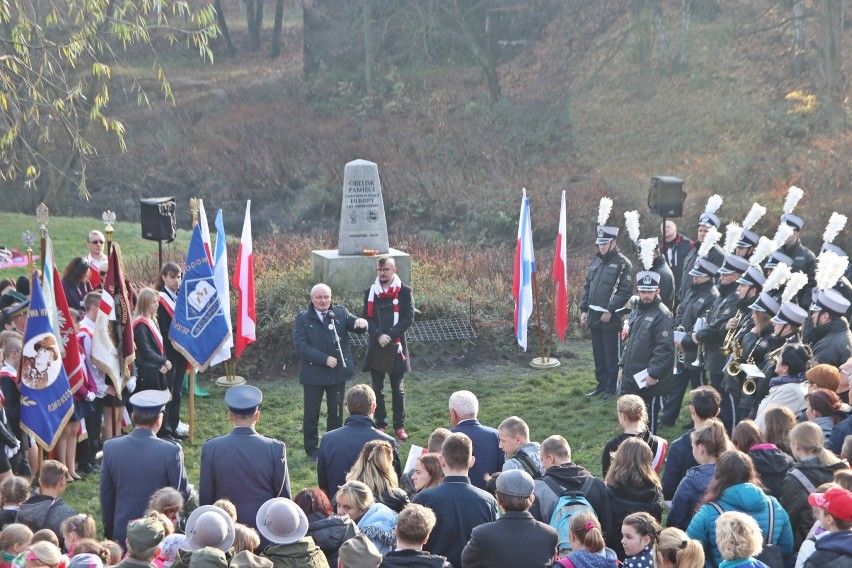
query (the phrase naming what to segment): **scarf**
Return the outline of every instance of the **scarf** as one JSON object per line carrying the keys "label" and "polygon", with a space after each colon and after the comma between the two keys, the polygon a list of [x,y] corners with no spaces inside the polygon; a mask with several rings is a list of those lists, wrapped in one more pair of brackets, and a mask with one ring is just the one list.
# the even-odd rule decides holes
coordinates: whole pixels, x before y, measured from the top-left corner
{"label": "scarf", "polygon": [[165,354],[162,336],[158,327],[154,322],[142,316],[137,316],[133,323],[134,330],[140,324],[147,326],[151,332],[159,348],[160,354]]}
{"label": "scarf", "polygon": [[[402,286],[401,281],[398,275],[394,274],[393,278],[387,291],[385,292],[380,282],[378,277],[370,288],[367,303],[367,317],[372,318],[374,314],[374,307],[376,296],[380,299],[392,299],[393,309],[393,325],[396,326],[399,320],[399,296]],[[405,360],[401,343],[401,338],[397,338],[393,340],[397,345],[397,350]]]}
{"label": "scarf", "polygon": [[174,312],[176,305],[176,295],[166,288],[165,288],[159,292],[159,298],[160,304],[171,317],[174,317]]}
{"label": "scarf", "polygon": [[794,383],[801,383],[805,382],[806,378],[804,375],[799,375],[794,377],[788,376],[779,377],[775,377],[770,380],[770,388],[777,386]]}

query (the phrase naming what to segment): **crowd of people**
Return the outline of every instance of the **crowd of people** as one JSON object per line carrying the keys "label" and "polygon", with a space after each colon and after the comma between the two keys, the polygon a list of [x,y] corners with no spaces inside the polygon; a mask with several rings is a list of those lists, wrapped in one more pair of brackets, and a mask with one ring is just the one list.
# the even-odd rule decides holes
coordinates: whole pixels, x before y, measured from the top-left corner
{"label": "crowd of people", "polygon": [[[100,232],[89,234],[90,255],[71,260],[63,277],[68,302],[77,312],[87,380],[75,395],[75,410],[52,460],[41,462],[36,488],[31,483],[36,454],[19,420],[18,364],[28,291],[10,281],[0,291],[5,331],[0,336],[4,359],[0,380],[3,396],[0,466],[3,562],[10,566],[99,568],[105,565],[208,568],[243,567],[546,567],[782,567],[852,566],[852,413],[848,404],[852,351],[852,291],[847,254],[831,242],[846,220],[833,214],[818,258],[798,238],[805,222],[792,213],[801,191],[791,187],[775,238],[761,237],[751,230],[765,209],[755,204],[742,224],[728,224],[724,248],[719,246],[721,197],[713,195],[699,221],[695,244],[666,222],[663,239],[638,239],[638,215],[624,215],[642,267],[634,276],[631,260],[616,247],[619,228],[606,224],[612,201],[602,200],[596,242],[598,253],[588,269],[580,305],[581,323],[591,329],[597,386],[587,396],[613,401],[620,430],[602,449],[600,478],[573,460],[568,439],[556,433],[536,443],[524,418],[510,415],[494,427],[480,423],[478,398],[471,391],[456,391],[448,400],[448,425],[434,429],[424,452],[403,472],[398,443],[406,439],[403,377],[411,367],[405,333],[414,318],[413,291],[400,281],[393,258],[379,258],[359,316],[332,302],[331,287],[319,282],[310,292],[310,303],[296,318],[293,335],[304,393],[304,452],[316,465],[316,486],[292,493],[285,443],[257,434],[264,394],[254,386],[235,386],[224,395],[232,431],[202,444],[199,492],[188,482],[181,448],[180,393],[186,362],[167,339],[182,274],[178,265],[163,265],[156,288],[135,289],[133,329],[137,353],[130,380],[121,394],[90,359],[92,331],[100,300],[98,286],[107,269]],[[94,517],[74,511],[61,496],[82,472],[98,474],[104,541],[97,541]],[[356,374],[350,340],[351,333],[368,333],[367,353],[360,369],[371,374],[371,384],[345,385]],[[670,442],[657,435],[658,425],[674,426],[688,393],[689,423],[684,434]],[[326,432],[320,436],[318,421],[324,396],[327,408]],[[134,430],[122,436],[124,410],[130,410]],[[385,377],[391,381],[392,413],[384,402]],[[79,426],[97,434],[77,443]]]}

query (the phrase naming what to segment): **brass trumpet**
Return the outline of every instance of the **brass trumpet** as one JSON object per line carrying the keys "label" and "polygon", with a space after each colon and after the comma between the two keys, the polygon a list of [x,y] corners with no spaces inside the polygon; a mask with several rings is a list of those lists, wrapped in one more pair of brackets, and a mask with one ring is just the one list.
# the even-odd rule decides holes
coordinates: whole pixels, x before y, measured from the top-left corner
{"label": "brass trumpet", "polygon": [[723,344],[719,351],[722,356],[730,356],[734,351],[737,338],[737,334],[739,330],[739,324],[742,314],[742,310],[738,310],[733,318],[737,320],[737,324],[727,331]]}

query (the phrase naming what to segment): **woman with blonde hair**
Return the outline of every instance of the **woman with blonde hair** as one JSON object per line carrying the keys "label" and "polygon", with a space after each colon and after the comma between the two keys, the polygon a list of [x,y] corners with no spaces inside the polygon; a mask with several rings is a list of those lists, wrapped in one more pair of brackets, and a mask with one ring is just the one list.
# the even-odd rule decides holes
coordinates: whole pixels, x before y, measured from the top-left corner
{"label": "woman with blonde hair", "polygon": [[357,525],[361,532],[370,539],[382,555],[395,549],[396,543],[395,529],[397,518],[397,513],[382,503],[375,501],[372,491],[365,483],[355,480],[351,480],[340,486],[335,497],[338,515],[348,515]]}
{"label": "woman with blonde hair", "polygon": [[357,480],[362,482],[369,487],[375,498],[398,513],[409,501],[407,496],[403,490],[399,488],[398,479],[393,466],[393,449],[390,443],[384,440],[372,440],[365,443],[354,465],[346,476],[347,481]]}
{"label": "woman with blonde hair", "polygon": [[632,438],[640,438],[650,447],[654,457],[652,464],[655,471],[659,472],[663,464],[664,453],[667,446],[666,441],[652,434],[648,428],[648,416],[645,404],[641,397],[634,395],[624,395],[619,398],[616,405],[618,420],[623,433],[610,440],[604,447],[602,458],[602,468],[603,476],[606,477],[614,453],[625,440]]}
{"label": "woman with blonde hair", "polygon": [[689,538],[682,530],[672,527],[661,530],[654,551],[656,568],[703,568],[705,564],[705,557],[703,547],[699,542]]}
{"label": "woman with blonde hair", "polygon": [[724,426],[719,419],[710,419],[704,427],[695,430],[690,434],[693,457],[699,465],[689,469],[679,484],[672,501],[667,520],[667,525],[685,529],[713,478],[718,458],[725,452],[729,450],[730,443]]}
{"label": "woman with blonde hair", "polygon": [[808,494],[815,492],[817,486],[833,481],[834,472],[847,468],[848,464],[824,447],[824,437],[821,428],[813,422],[804,422],[795,426],[790,433],[790,445],[793,458],[797,461],[784,478],[781,502],[789,514],[793,527],[795,546],[798,550],[815,521],[812,509],[808,502]]}
{"label": "woman with blonde hair", "polygon": [[[626,517],[632,513],[643,511],[649,513],[660,523],[662,517],[663,499],[660,478],[651,466],[652,454],[650,447],[640,438],[629,438],[623,442],[614,455],[612,463],[605,479],[609,501],[612,527],[620,527]],[[607,537],[607,545],[616,552],[619,559],[623,559],[625,554],[618,530],[611,530]]]}
{"label": "woman with blonde hair", "polygon": [[163,339],[157,321],[157,312],[159,304],[159,294],[151,288],[144,288],[139,292],[134,312],[133,328],[136,351],[136,363],[138,375],[138,384],[136,392],[151,390],[168,391],[166,374],[171,368],[171,364],[166,357]]}
{"label": "woman with blonde hair", "polygon": [[28,550],[24,552],[24,566],[27,568],[56,568],[62,562],[62,554],[59,548],[53,543],[46,541],[40,541],[31,544]]}
{"label": "woman with blonde hair", "polygon": [[719,568],[739,567],[748,568],[762,568],[766,565],[754,558],[763,550],[763,538],[762,533],[756,521],[746,514],[734,511],[728,511],[719,516],[716,522],[716,544],[723,560],[719,565]]}

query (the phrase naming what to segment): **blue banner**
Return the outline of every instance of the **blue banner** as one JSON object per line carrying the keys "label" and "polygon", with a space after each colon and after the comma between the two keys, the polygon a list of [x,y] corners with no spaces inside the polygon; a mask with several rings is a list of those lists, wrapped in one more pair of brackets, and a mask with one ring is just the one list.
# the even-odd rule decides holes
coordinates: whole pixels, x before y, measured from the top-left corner
{"label": "blue banner", "polygon": [[72,415],[74,409],[71,390],[63,363],[60,347],[54,333],[39,281],[36,277],[32,283],[31,296],[23,345],[19,377],[20,381],[21,399],[20,419],[23,429],[30,433],[45,450],[52,450],[58,440],[65,425]]}
{"label": "blue banner", "polygon": [[192,365],[202,371],[205,370],[214,356],[231,336],[230,328],[224,314],[215,283],[213,273],[202,238],[200,225],[195,225],[184,269],[184,276],[176,301],[175,312],[169,332],[169,337],[176,349],[183,354]]}

